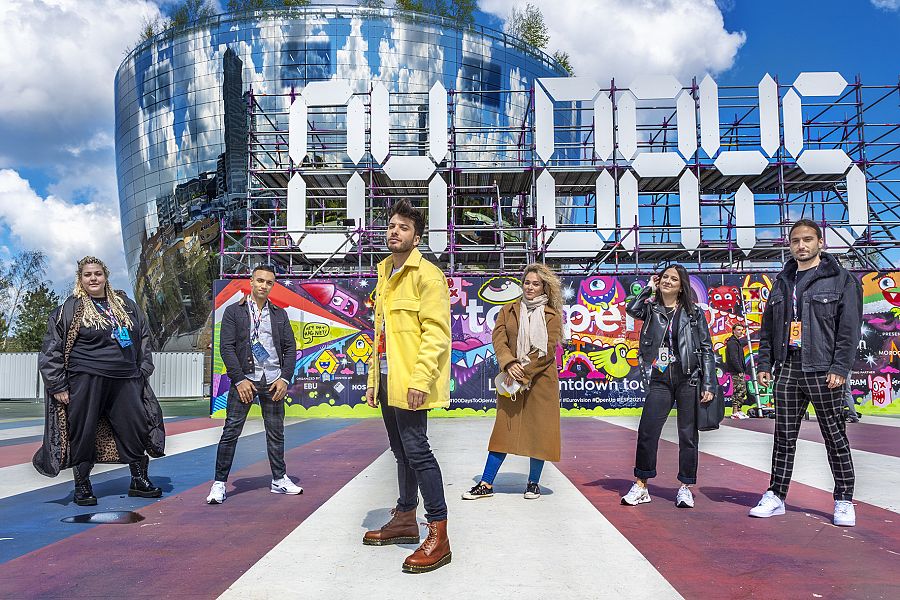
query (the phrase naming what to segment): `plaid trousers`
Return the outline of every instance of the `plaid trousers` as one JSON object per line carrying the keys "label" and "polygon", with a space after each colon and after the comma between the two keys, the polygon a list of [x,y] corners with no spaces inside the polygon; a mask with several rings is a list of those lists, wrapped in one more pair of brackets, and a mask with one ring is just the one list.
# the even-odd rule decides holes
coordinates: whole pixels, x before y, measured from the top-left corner
{"label": "plaid trousers", "polygon": [[[256,387],[256,398],[261,409],[266,437],[266,447],[272,475],[274,480],[284,477],[286,473],[284,457],[284,430],[285,400],[273,402],[264,375],[261,382],[252,382]],[[241,402],[235,386],[231,385],[227,401],[226,419],[217,451],[215,474],[215,481],[227,481],[232,465],[237,443],[253,402],[245,404]]]}
{"label": "plaid trousers", "polygon": [[774,386],[775,409],[776,417],[770,485],[769,489],[782,499],[786,497],[791,479],[799,431],[809,403],[814,407],[818,424],[824,439],[829,463],[835,481],[834,500],[852,500],[855,478],[850,446],[842,416],[844,385],[830,390],[826,383],[826,372],[805,372],[802,367],[801,357],[798,353],[790,355],[782,366]]}

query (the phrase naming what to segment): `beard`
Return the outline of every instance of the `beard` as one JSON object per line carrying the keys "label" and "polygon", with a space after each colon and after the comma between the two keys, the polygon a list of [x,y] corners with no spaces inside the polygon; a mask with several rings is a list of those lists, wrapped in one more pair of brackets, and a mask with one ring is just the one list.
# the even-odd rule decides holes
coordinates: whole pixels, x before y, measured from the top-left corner
{"label": "beard", "polygon": [[388,247],[391,252],[401,254],[409,252],[415,247],[414,239],[409,241],[395,240],[393,247],[389,241]]}

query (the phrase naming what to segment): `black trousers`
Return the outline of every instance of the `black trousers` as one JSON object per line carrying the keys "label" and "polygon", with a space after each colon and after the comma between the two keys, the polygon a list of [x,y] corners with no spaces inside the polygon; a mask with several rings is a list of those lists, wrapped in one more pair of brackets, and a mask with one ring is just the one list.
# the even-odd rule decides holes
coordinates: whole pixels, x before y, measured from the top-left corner
{"label": "black trousers", "polygon": [[835,482],[833,494],[835,500],[852,500],[855,478],[849,441],[847,437],[842,413],[846,386],[830,389],[826,385],[827,372],[804,372],[800,354],[791,352],[780,371],[774,387],[775,410],[776,414],[771,476],[769,489],[783,500],[786,496],[791,479],[799,431],[809,403],[814,407],[818,424],[824,440],[829,463]]}
{"label": "black trousers", "polygon": [[699,436],[697,424],[698,387],[690,385],[688,376],[684,374],[680,363],[674,363],[663,374],[654,368],[649,383],[639,425],[634,474],[636,478],[645,479],[656,477],[657,454],[659,439],[664,425],[673,406],[677,408],[677,421],[679,440],[679,469],[678,480],[685,484],[695,484],[698,464],[698,448]]}
{"label": "black trousers", "polygon": [[121,462],[128,463],[139,461],[145,452],[144,440],[148,437],[149,430],[142,401],[143,385],[142,378],[116,379],[88,373],[72,372],[69,377],[68,429],[71,465],[96,462],[96,437],[99,420],[105,416],[109,421],[113,431],[116,446]]}
{"label": "black trousers", "polygon": [[397,460],[399,496],[397,504],[400,511],[414,510],[418,503],[418,494],[420,490],[424,501],[426,519],[430,522],[445,520],[447,516],[447,507],[444,494],[441,470],[431,450],[427,436],[427,410],[408,410],[389,406],[387,399],[387,376],[382,373],[379,389],[379,401],[391,449]]}
{"label": "black trousers", "polygon": [[[261,382],[253,382],[256,386],[256,397],[261,409],[266,436],[267,452],[273,480],[281,479],[286,473],[284,457],[284,401],[273,402],[264,376]],[[241,403],[236,387],[232,384],[227,400],[226,419],[217,450],[215,480],[225,482],[230,472],[238,439],[242,431],[252,403]]]}

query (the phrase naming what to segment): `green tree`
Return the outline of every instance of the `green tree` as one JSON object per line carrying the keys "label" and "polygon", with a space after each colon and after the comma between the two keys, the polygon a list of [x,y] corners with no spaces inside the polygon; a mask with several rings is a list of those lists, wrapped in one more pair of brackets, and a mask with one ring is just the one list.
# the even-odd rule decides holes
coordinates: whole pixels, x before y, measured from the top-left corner
{"label": "green tree", "polygon": [[293,7],[291,6],[300,7],[308,6],[311,4],[311,0],[283,0],[283,5],[287,7]]}
{"label": "green tree", "polygon": [[10,263],[4,266],[0,272],[0,283],[4,300],[3,312],[5,321],[2,333],[3,343],[2,350],[6,351],[8,344],[11,324],[16,321],[16,313],[20,310],[24,296],[43,282],[47,261],[46,256],[42,251],[26,250],[15,255]]}
{"label": "green tree", "polygon": [[379,9],[384,7],[384,0],[358,0],[358,4],[363,7],[368,8],[374,8]]}
{"label": "green tree", "polygon": [[452,19],[462,24],[470,24],[474,22],[474,12],[477,6],[476,0],[396,0],[395,7],[398,9],[437,15],[443,17]]}
{"label": "green tree", "polygon": [[183,0],[170,10],[168,27],[174,27],[185,26],[189,24],[215,15],[215,10],[208,0]]}
{"label": "green tree", "polygon": [[31,352],[40,350],[50,314],[60,303],[60,297],[43,281],[35,288],[29,291],[24,295],[21,307],[16,321],[13,342],[16,350],[23,352]]}
{"label": "green tree", "polygon": [[558,50],[553,53],[553,58],[565,69],[569,76],[574,76],[575,74],[574,70],[571,64],[570,57],[568,53]]}
{"label": "green tree", "polygon": [[544,49],[550,41],[549,31],[539,8],[529,2],[523,9],[513,6],[505,27],[507,33],[520,39],[538,49]]}

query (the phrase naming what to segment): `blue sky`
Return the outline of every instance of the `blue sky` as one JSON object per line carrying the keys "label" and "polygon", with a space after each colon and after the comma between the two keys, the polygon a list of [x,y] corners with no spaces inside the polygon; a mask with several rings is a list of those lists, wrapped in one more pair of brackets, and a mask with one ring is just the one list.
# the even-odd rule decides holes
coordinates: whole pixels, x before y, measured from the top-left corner
{"label": "blue sky", "polygon": [[[5,0],[0,3],[0,115],[0,260],[24,248],[44,249],[50,257],[49,276],[61,291],[69,285],[74,260],[87,253],[103,256],[112,267],[115,286],[128,286],[118,222],[118,199],[113,148],[113,81],[117,67],[137,38],[142,20],[160,15],[160,2],[149,0]],[[604,81],[613,76],[626,82],[644,73],[673,73],[685,81],[711,71],[720,84],[755,85],[767,71],[788,83],[801,71],[838,70],[850,81],[858,72],[867,84],[898,84],[897,36],[900,31],[900,0],[796,1],[750,0],[563,0],[532,0],[545,14],[552,37],[548,49],[568,51],[578,74]],[[481,20],[499,27],[517,0],[480,0]]]}

